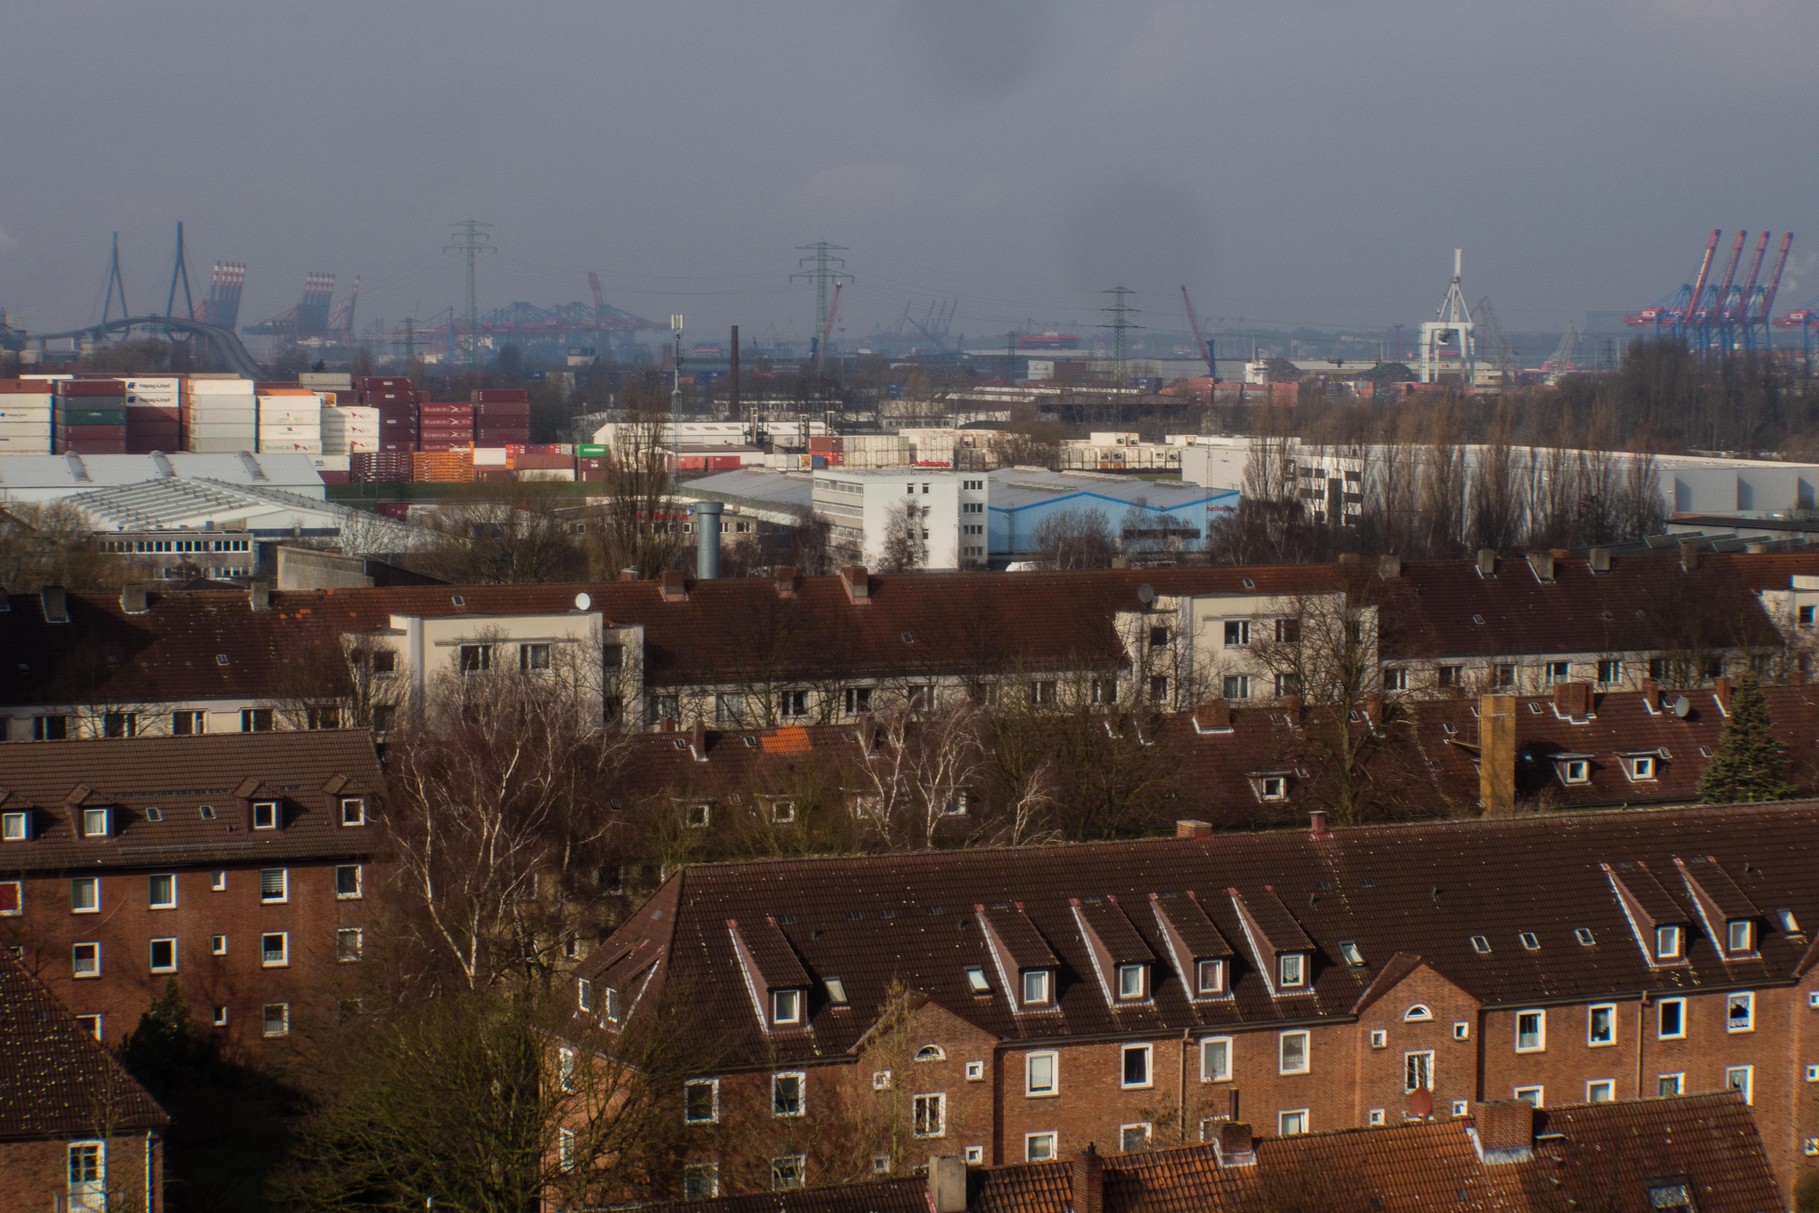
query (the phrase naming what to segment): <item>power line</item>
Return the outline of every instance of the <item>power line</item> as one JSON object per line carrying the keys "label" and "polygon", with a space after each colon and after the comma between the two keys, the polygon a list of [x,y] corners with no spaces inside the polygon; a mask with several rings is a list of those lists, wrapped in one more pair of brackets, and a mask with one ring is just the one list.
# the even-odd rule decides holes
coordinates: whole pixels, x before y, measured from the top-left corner
{"label": "power line", "polygon": [[482,253],[494,253],[498,251],[488,232],[481,230],[489,228],[493,225],[469,218],[452,225],[457,231],[457,237],[444,247],[444,252],[461,252],[466,258],[466,287],[467,359],[469,370],[477,368],[480,342],[476,281],[476,261]]}
{"label": "power line", "polygon": [[[797,250],[813,254],[799,259],[800,270],[790,275],[790,282],[814,281],[816,288],[816,310],[810,333],[820,335],[828,315],[830,286],[854,282],[853,275],[844,272],[845,259],[831,254],[850,250],[843,246],[834,246],[825,241],[819,241],[809,245],[797,246]],[[817,348],[816,357],[818,366],[824,352]]]}

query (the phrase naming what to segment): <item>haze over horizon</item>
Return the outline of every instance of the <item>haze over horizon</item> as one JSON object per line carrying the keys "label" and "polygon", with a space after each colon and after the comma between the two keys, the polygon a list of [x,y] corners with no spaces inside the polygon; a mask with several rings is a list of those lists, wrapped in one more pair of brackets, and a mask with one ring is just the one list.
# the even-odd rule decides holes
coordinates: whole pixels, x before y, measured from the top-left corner
{"label": "haze over horizon", "polygon": [[1797,233],[1778,314],[1819,290],[1819,162],[1809,154],[1809,59],[1819,44],[1819,7],[1808,0],[1617,0],[1467,5],[1430,0],[1030,3],[996,0],[910,0],[874,5],[368,4],[336,1],[274,6],[22,2],[11,5],[0,70],[10,165],[0,180],[0,309],[39,332],[98,320],[110,232],[117,230],[134,310],[163,310],[176,221],[185,221],[193,288],[202,297],[214,259],[248,263],[242,324],[289,309],[308,270],[337,272],[337,302],[360,275],[359,325],[433,315],[465,298],[461,258],[443,251],[458,218],[489,220],[498,251],[481,262],[480,307],[587,299],[587,271],[599,271],[608,302],[660,322],[681,311],[694,338],[716,340],[734,322],[754,340],[807,335],[814,290],[789,281],[801,246],[822,238],[848,249],[841,324],[848,342],[945,297],[959,300],[952,331],[978,339],[1023,326],[1098,324],[1106,287],[1131,286],[1139,323],[1179,331],[1184,282],[1209,326],[1383,328],[1430,318],[1462,245],[1467,297],[1491,296],[1505,329],[1546,332],[1594,310],[1635,310],[1690,279],[1711,228]]}

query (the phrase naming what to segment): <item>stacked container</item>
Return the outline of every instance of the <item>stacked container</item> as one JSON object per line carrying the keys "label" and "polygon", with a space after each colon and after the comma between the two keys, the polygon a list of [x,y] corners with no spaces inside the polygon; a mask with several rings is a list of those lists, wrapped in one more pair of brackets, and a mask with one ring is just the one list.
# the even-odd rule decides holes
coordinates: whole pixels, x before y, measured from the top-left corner
{"label": "stacked container", "polygon": [[481,446],[498,446],[527,443],[529,436],[529,393],[522,389],[481,389],[473,392],[471,397],[475,410],[475,443]]}
{"label": "stacked container", "polygon": [[53,405],[53,390],[51,382],[40,380],[0,379],[0,455],[38,455],[51,453]]}
{"label": "stacked container", "polygon": [[253,381],[230,376],[190,376],[182,416],[183,448],[190,451],[208,453],[250,452],[257,449],[257,403]]}
{"label": "stacked container", "polygon": [[411,481],[413,474],[413,456],[412,452],[379,451],[367,453],[356,453],[349,456],[349,476],[352,481],[366,483],[401,483]]}
{"label": "stacked container", "polygon": [[412,480],[426,482],[465,482],[474,480],[474,467],[471,448],[463,448],[456,451],[420,451],[412,456]]}
{"label": "stacked container", "polygon": [[321,416],[322,447],[324,455],[347,455],[375,452],[378,448],[380,423],[378,410],[370,407],[350,405],[323,408]]}
{"label": "stacked container", "polygon": [[120,379],[59,380],[55,388],[53,449],[56,453],[105,454],[126,452],[125,385]]}
{"label": "stacked container", "polygon": [[258,451],[322,454],[321,398],[313,390],[287,387],[262,387],[258,394]]}
{"label": "stacked container", "polygon": [[469,448],[474,442],[474,406],[470,404],[432,402],[420,404],[418,415],[418,448],[423,451],[446,451]]}
{"label": "stacked container", "polygon": [[179,376],[129,377],[124,379],[125,427],[126,452],[131,453],[169,452],[182,449],[181,411],[184,380]]}
{"label": "stacked container", "polygon": [[378,418],[377,450],[383,452],[409,452],[415,450],[416,442],[418,396],[408,378],[385,378],[369,377],[361,381],[361,404],[376,410]]}

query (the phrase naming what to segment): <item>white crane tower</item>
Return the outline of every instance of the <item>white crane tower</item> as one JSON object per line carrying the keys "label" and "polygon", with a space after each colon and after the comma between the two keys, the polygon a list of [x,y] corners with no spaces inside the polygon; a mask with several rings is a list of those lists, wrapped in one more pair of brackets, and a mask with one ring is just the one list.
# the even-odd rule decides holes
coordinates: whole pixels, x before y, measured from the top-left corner
{"label": "white crane tower", "polygon": [[1451,371],[1454,360],[1468,390],[1474,384],[1476,353],[1475,325],[1461,285],[1462,271],[1462,249],[1455,249],[1453,275],[1446,294],[1436,314],[1437,319],[1421,325],[1421,357],[1420,382],[1436,383],[1444,364]]}

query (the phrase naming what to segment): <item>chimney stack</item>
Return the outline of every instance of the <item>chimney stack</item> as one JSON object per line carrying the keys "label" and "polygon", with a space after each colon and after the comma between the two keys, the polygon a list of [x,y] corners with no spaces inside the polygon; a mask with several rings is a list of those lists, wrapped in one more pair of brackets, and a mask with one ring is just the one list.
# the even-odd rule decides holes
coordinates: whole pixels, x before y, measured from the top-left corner
{"label": "chimney stack", "polygon": [[1569,681],[1555,683],[1553,687],[1553,704],[1556,714],[1576,721],[1585,719],[1590,715],[1592,703],[1592,687],[1588,682]]}
{"label": "chimney stack", "polygon": [[1328,824],[1328,815],[1326,810],[1322,809],[1310,811],[1310,837],[1317,841],[1330,840],[1333,836]]}
{"label": "chimney stack", "polygon": [[927,1175],[927,1200],[930,1213],[965,1213],[967,1206],[967,1168],[963,1158],[955,1155],[933,1155],[929,1160]]}
{"label": "chimney stack", "polygon": [[249,603],[250,609],[255,612],[263,612],[270,609],[270,586],[268,582],[262,581],[252,581],[248,587]]}
{"label": "chimney stack", "polygon": [[1104,1162],[1090,1142],[1086,1149],[1074,1156],[1071,1169],[1072,1203],[1072,1213],[1103,1213],[1104,1179]]}
{"label": "chimney stack", "polygon": [[1487,579],[1496,577],[1497,559],[1497,553],[1494,549],[1480,548],[1476,553],[1477,570],[1480,576]]}
{"label": "chimney stack", "polygon": [[840,578],[852,605],[869,605],[870,600],[869,587],[869,576],[864,566],[854,565],[841,569]]}
{"label": "chimney stack", "polygon": [[1251,1125],[1233,1118],[1217,1122],[1217,1132],[1213,1141],[1216,1157],[1221,1167],[1241,1167],[1255,1165],[1256,1159],[1254,1140]]}
{"label": "chimney stack", "polygon": [[1679,545],[1679,550],[1683,569],[1688,572],[1694,571],[1698,566],[1700,546],[1697,540],[1682,540]]}
{"label": "chimney stack", "polygon": [[1555,556],[1550,552],[1538,552],[1532,551],[1527,553],[1527,560],[1536,580],[1544,584],[1555,582]]}
{"label": "chimney stack", "polygon": [[1476,1144],[1482,1161],[1487,1165],[1529,1161],[1533,1156],[1535,1129],[1535,1107],[1522,1099],[1481,1103],[1478,1108],[1475,1129]]}
{"label": "chimney stack", "polygon": [[1212,826],[1208,822],[1195,819],[1178,819],[1175,826],[1175,838],[1182,839],[1208,837],[1213,833]]}
{"label": "chimney stack", "polygon": [[1609,547],[1592,547],[1589,554],[1589,567],[1591,572],[1595,574],[1608,574],[1611,570],[1611,553]]}
{"label": "chimney stack", "polygon": [[1510,695],[1485,695],[1480,697],[1479,720],[1479,746],[1480,792],[1485,818],[1511,817],[1514,812],[1516,744],[1516,698]]}
{"label": "chimney stack", "polygon": [[1380,557],[1379,566],[1379,576],[1387,580],[1396,579],[1401,576],[1402,568],[1402,559],[1399,555],[1389,554]]}
{"label": "chimney stack", "polygon": [[696,541],[697,580],[714,580],[720,577],[720,552],[723,503],[711,501],[701,501],[694,506]]}
{"label": "chimney stack", "polygon": [[675,570],[666,570],[661,573],[659,580],[659,589],[661,600],[668,603],[679,603],[688,601],[686,580],[682,572]]}
{"label": "chimney stack", "polygon": [[729,417],[733,420],[739,420],[741,413],[740,391],[741,387],[740,356],[740,334],[738,325],[732,325],[730,339],[730,362]]}
{"label": "chimney stack", "polygon": [[1714,680],[1713,689],[1713,694],[1724,715],[1728,717],[1731,713],[1734,688],[1732,680],[1727,676],[1720,676]]}

